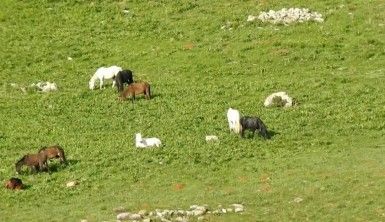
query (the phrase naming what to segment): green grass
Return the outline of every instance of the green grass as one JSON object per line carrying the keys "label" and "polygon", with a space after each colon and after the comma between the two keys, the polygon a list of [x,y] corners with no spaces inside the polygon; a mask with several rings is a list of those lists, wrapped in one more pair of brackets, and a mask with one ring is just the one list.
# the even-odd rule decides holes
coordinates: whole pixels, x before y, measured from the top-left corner
{"label": "green grass", "polygon": [[[14,163],[26,153],[36,152],[41,146],[59,143],[65,150],[70,163],[66,168],[53,163],[57,172],[19,175],[29,189],[18,192],[0,189],[0,221],[116,221],[114,207],[123,206],[130,210],[186,208],[193,204],[207,204],[214,208],[220,204],[243,203],[246,207],[244,214],[207,217],[208,221],[379,221],[385,218],[385,159],[385,105],[385,22],[383,1],[302,1],[193,1],[21,1],[3,0],[0,12],[0,39],[2,47],[0,54],[0,180],[4,181],[15,175]],[[99,66],[117,65],[134,70],[134,78],[150,82],[155,97],[149,101],[140,98],[134,104],[118,102],[116,90],[108,86],[103,90],[88,90],[88,80]],[[305,23],[286,26],[246,22],[247,16],[271,9],[278,10],[284,7],[307,7],[324,15],[325,23]],[[239,109],[242,114],[259,116],[274,134],[271,140],[241,138],[228,132],[226,112],[230,106]],[[297,106],[289,109],[263,107],[263,101],[269,94],[278,91],[286,91],[298,101]],[[25,93],[11,87],[11,82],[26,86],[40,80],[58,83],[59,91],[47,94],[32,92]],[[164,146],[160,149],[138,150],[134,147],[134,136],[136,132],[160,138]],[[220,143],[206,144],[203,137],[210,134],[218,135]],[[64,187],[69,180],[79,180],[79,185],[72,189]],[[185,184],[183,190],[176,189],[176,184]],[[293,202],[298,196],[303,202]]]}

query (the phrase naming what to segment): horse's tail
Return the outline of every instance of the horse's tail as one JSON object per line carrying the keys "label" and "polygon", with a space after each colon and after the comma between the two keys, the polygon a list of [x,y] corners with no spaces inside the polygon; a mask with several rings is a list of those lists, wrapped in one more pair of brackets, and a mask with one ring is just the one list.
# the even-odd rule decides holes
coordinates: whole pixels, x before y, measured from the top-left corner
{"label": "horse's tail", "polygon": [[16,172],[19,173],[21,172],[21,168],[25,163],[26,156],[24,156],[15,164]]}
{"label": "horse's tail", "polygon": [[148,83],[148,87],[146,89],[147,98],[150,99],[151,97],[151,93],[150,86]]}
{"label": "horse's tail", "polygon": [[259,126],[259,130],[261,134],[265,139],[269,139],[270,137],[268,133],[266,125],[265,125],[261,119],[258,119],[259,124],[258,124]]}
{"label": "horse's tail", "polygon": [[62,148],[58,148],[59,152],[60,159],[62,163],[67,163],[67,162],[64,151]]}

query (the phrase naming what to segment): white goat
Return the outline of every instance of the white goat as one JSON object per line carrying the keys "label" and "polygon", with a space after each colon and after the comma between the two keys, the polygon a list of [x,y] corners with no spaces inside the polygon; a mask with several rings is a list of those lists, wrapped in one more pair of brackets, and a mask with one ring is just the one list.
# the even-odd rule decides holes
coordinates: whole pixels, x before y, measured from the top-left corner
{"label": "white goat", "polygon": [[238,134],[240,133],[241,126],[240,123],[240,115],[239,111],[235,109],[229,108],[227,113],[227,117],[229,125],[230,132],[232,131]]}
{"label": "white goat", "polygon": [[143,148],[150,147],[154,146],[159,147],[161,146],[161,142],[160,139],[156,138],[142,138],[142,137],[141,133],[137,133],[136,136],[135,140],[136,142],[136,147],[139,148]]}

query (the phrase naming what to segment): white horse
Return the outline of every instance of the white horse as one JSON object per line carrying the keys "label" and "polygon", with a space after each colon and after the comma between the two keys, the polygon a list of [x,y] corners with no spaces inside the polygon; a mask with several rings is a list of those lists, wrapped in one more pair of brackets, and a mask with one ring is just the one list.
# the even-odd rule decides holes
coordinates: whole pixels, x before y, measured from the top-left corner
{"label": "white horse", "polygon": [[122,71],[122,68],[117,66],[113,66],[106,68],[107,67],[102,67],[98,68],[94,75],[91,78],[89,82],[89,89],[93,90],[94,89],[96,80],[99,80],[100,88],[101,90],[103,85],[103,80],[108,79],[113,79],[112,87],[116,86],[115,85],[115,80],[114,78],[119,71]]}
{"label": "white horse", "polygon": [[143,148],[150,147],[154,146],[159,147],[161,146],[161,142],[160,139],[156,138],[142,138],[142,137],[141,133],[137,133],[136,136],[135,140],[136,142],[136,147],[139,148]]}
{"label": "white horse", "polygon": [[227,117],[229,125],[230,132],[232,131],[238,134],[239,134],[241,129],[240,120],[240,115],[239,111],[235,109],[229,108],[227,113]]}

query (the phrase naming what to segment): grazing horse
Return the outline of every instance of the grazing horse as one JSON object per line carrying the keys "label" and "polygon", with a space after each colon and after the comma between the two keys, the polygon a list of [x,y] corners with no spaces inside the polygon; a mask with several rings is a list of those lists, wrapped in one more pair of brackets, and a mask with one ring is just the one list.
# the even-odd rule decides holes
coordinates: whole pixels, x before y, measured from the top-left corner
{"label": "grazing horse", "polygon": [[66,159],[64,151],[62,147],[58,145],[54,145],[52,146],[47,147],[43,147],[37,152],[40,153],[44,153],[47,157],[48,161],[50,159],[59,159],[62,164],[64,164],[66,163]]}
{"label": "grazing horse", "polygon": [[133,75],[131,70],[121,70],[123,71],[119,71],[114,78],[118,91],[118,92],[122,92],[124,88],[124,83],[127,83],[128,85],[134,82],[133,79]]}
{"label": "grazing horse", "polygon": [[132,101],[133,102],[135,98],[135,95],[141,94],[145,94],[144,95],[146,99],[150,99],[151,98],[150,85],[146,82],[137,82],[130,84],[121,94],[119,98],[124,101],[127,97],[131,97]]}
{"label": "grazing horse", "polygon": [[[94,75],[91,78],[89,82],[89,87],[92,91],[94,89],[96,80],[99,80],[100,89],[102,89],[104,79],[113,79],[119,71],[122,71],[122,68],[117,66],[113,66],[106,68],[107,67],[102,67],[98,68]],[[112,87],[116,86],[115,85],[115,80],[113,80],[113,84]]]}
{"label": "grazing horse", "polygon": [[229,108],[227,113],[227,117],[229,125],[230,132],[232,132],[232,131],[238,134],[240,133],[240,115],[239,111],[235,109]]}
{"label": "grazing horse", "polygon": [[33,172],[39,171],[48,170],[47,161],[47,155],[43,152],[41,152],[37,154],[30,154],[24,155],[15,165],[17,174],[18,173],[22,172],[21,171],[22,166],[25,165],[29,167]]}
{"label": "grazing horse", "polygon": [[7,181],[5,182],[4,187],[8,189],[12,189],[19,190],[24,188],[24,186],[21,179],[13,177],[11,178]]}
{"label": "grazing horse", "polygon": [[244,131],[247,129],[251,130],[253,133],[253,137],[255,132],[257,129],[260,135],[261,134],[265,139],[269,139],[270,137],[267,131],[267,128],[260,118],[256,117],[251,117],[245,116],[240,119],[241,129],[241,136],[244,137]]}

